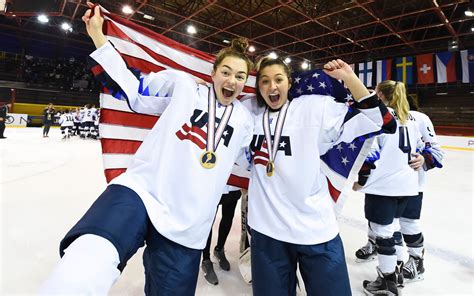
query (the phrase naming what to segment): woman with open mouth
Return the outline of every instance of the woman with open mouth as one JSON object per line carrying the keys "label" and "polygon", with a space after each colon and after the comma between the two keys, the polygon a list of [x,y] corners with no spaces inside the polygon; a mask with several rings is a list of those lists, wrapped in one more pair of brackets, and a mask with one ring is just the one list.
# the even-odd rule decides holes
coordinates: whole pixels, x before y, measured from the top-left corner
{"label": "woman with open mouth", "polygon": [[217,207],[235,161],[249,145],[252,137],[253,123],[251,113],[235,98],[242,92],[253,64],[246,54],[248,44],[245,39],[234,40],[231,46],[222,50],[217,56],[211,74],[212,86],[198,85],[193,77],[181,71],[169,70],[143,75],[131,70],[102,32],[103,19],[98,6],[88,3],[90,8],[83,17],[87,30],[97,49],[90,55],[95,63],[95,75],[109,91],[127,102],[134,112],[162,115],[140,146],[126,172],[114,179],[81,219],[66,235],[59,245],[62,259],[42,288],[41,293],[52,294],[105,295],[117,279],[130,258],[147,242],[143,257],[146,277],[145,293],[149,295],[194,295],[196,287],[201,255],[213,222]]}
{"label": "woman with open mouth", "polygon": [[352,106],[335,102],[333,97],[320,95],[307,95],[291,98],[288,93],[292,83],[290,69],[282,60],[265,57],[257,65],[257,104],[251,104],[255,120],[254,140],[251,145],[253,157],[248,195],[248,223],[252,230],[251,245],[252,286],[254,295],[296,295],[296,270],[299,265],[307,295],[350,295],[351,291],[342,242],[340,236],[326,177],[321,170],[320,157],[335,145],[349,143],[359,136],[384,131],[393,133],[394,119],[374,93],[370,93],[346,63],[341,60],[333,60],[324,65],[324,73],[345,83],[356,101]]}

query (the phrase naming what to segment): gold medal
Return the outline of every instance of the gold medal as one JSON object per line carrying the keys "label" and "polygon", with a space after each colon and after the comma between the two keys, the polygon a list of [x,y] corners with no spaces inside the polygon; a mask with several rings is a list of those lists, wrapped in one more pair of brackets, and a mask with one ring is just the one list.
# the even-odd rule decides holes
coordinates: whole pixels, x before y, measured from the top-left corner
{"label": "gold medal", "polygon": [[266,175],[269,177],[273,176],[275,169],[275,161],[280,143],[280,140],[286,115],[289,105],[290,101],[287,100],[279,112],[277,120],[275,127],[275,131],[273,141],[271,136],[269,115],[269,108],[267,107],[263,115],[263,126],[265,138],[267,145],[268,154],[269,158],[268,162],[266,166]]}
{"label": "gold medal", "polygon": [[269,161],[266,167],[266,173],[268,177],[271,177],[273,175],[275,168],[274,162]]}
{"label": "gold medal", "polygon": [[231,115],[233,108],[233,104],[226,106],[220,122],[215,130],[216,112],[216,102],[215,93],[213,88],[210,88],[208,95],[208,126],[206,142],[206,151],[200,156],[200,160],[201,166],[206,169],[210,169],[214,168],[217,162],[217,156],[215,152],[224,132]]}
{"label": "gold medal", "polygon": [[214,168],[217,162],[217,156],[214,152],[210,151],[206,151],[201,155],[200,160],[201,166],[207,169],[211,169]]}

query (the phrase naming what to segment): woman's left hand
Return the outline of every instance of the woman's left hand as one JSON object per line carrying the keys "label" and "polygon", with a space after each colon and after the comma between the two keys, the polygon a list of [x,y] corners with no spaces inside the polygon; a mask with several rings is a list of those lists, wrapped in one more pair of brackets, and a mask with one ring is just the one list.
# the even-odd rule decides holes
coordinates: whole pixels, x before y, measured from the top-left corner
{"label": "woman's left hand", "polygon": [[351,67],[341,59],[336,59],[338,60],[334,60],[330,61],[323,66],[323,71],[328,75],[333,78],[344,81],[349,75],[354,75],[354,73]]}
{"label": "woman's left hand", "polygon": [[422,168],[425,161],[424,157],[420,154],[416,153],[411,155],[415,157],[416,158],[412,158],[409,162],[410,167],[416,171],[420,170]]}

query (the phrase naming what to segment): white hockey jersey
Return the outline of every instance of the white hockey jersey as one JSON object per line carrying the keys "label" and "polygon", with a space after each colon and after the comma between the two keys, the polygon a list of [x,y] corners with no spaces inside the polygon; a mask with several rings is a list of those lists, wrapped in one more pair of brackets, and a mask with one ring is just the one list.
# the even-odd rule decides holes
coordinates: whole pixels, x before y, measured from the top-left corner
{"label": "white hockey jersey", "polygon": [[64,113],[60,115],[58,123],[59,123],[61,127],[70,127],[74,125],[74,119],[72,114],[70,113]]}
{"label": "white hockey jersey", "polygon": [[[255,129],[251,147],[253,154],[253,163],[248,193],[248,223],[253,229],[277,240],[304,245],[326,242],[334,238],[339,232],[335,214],[325,175],[321,172],[320,156],[326,153],[333,145],[343,141],[350,142],[358,136],[381,130],[383,119],[379,108],[367,109],[345,122],[349,107],[344,104],[335,102],[332,97],[317,95],[304,95],[292,100],[288,108],[275,160],[275,170],[273,176],[268,177],[265,170],[269,159],[263,126],[263,118],[264,108],[259,108],[251,101],[255,122]],[[279,112],[270,112],[270,133],[273,135]]]}
{"label": "white hockey jersey", "polygon": [[397,128],[395,134],[383,134],[376,137],[369,155],[369,160],[375,164],[376,168],[371,171],[366,183],[359,191],[366,193],[385,196],[417,196],[419,191],[418,178],[418,172],[413,169],[409,166],[409,162],[412,158],[412,155],[423,149],[423,144],[419,128],[419,124],[414,116],[410,114],[406,122],[403,126],[398,119],[394,110],[389,108],[390,111],[397,120]]}
{"label": "white hockey jersey", "polygon": [[[424,169],[418,171],[419,181],[419,191],[422,192],[424,191],[426,182],[426,171],[431,168],[435,167],[442,168],[442,161],[444,157],[444,153],[441,149],[441,146],[437,138],[434,127],[430,119],[426,114],[416,111],[410,111],[410,114],[412,114],[418,124],[419,130],[421,134],[421,138],[425,146],[424,147],[422,152],[425,156],[429,152],[431,160],[425,157],[425,161]],[[429,160],[433,163],[428,164]]]}
{"label": "white hockey jersey", "polygon": [[81,112],[79,111],[75,112],[77,111],[75,111],[71,113],[73,116],[73,122],[76,123],[80,123],[81,121]]}
{"label": "white hockey jersey", "polygon": [[95,109],[89,108],[84,108],[83,116],[82,118],[82,122],[94,122],[94,118],[95,114],[94,115]]}
{"label": "white hockey jersey", "polygon": [[[253,122],[249,112],[240,102],[235,101],[231,116],[216,150],[217,162],[214,168],[206,169],[200,165],[201,154],[205,151],[208,117],[208,96],[214,92],[204,85],[197,85],[191,76],[183,72],[172,70],[167,70],[142,76],[139,79],[128,70],[125,63],[110,43],[106,44],[92,53],[91,57],[101,65],[105,71],[121,88],[128,101],[129,106],[136,112],[151,114],[162,113],[161,117],[140,146],[126,172],[115,179],[110,183],[124,185],[135,191],[143,201],[151,221],[159,233],[173,241],[190,248],[203,249],[213,222],[216,209],[236,158],[249,144],[252,138]],[[216,126],[222,116],[226,106],[216,105]]]}

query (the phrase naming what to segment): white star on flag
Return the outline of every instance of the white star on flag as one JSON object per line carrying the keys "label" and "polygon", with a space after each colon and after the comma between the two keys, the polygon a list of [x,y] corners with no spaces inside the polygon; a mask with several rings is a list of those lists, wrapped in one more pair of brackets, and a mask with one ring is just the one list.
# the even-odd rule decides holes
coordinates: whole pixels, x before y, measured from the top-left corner
{"label": "white star on flag", "polygon": [[311,76],[317,78],[321,75],[320,74],[316,72]]}
{"label": "white star on flag", "polygon": [[342,149],[343,151],[343,148],[341,144],[338,144],[336,148],[338,151],[339,149],[339,153]]}
{"label": "white star on flag", "polygon": [[302,79],[300,77],[296,77],[295,79],[295,83],[300,83],[298,82]]}
{"label": "white star on flag", "polygon": [[314,88],[311,84],[309,85],[308,85],[307,89],[309,89],[307,90],[311,92],[315,89]]}
{"label": "white star on flag", "polygon": [[298,94],[302,94],[303,92],[301,88],[298,88],[297,91]]}
{"label": "white star on flag", "polygon": [[353,149],[357,149],[357,148],[354,143],[350,143],[348,147],[349,148],[353,151],[355,150]]}
{"label": "white star on flag", "polygon": [[280,148],[284,148],[286,146],[286,142],[282,141],[284,142],[282,142],[279,144]]}
{"label": "white star on flag", "polygon": [[227,136],[228,135],[228,131],[226,129],[223,133],[223,136]]}
{"label": "white star on flag", "polygon": [[346,164],[349,163],[348,159],[346,158],[348,157],[343,157],[341,161],[344,165],[348,165]]}
{"label": "white star on flag", "polygon": [[320,85],[318,86],[321,87],[324,89],[326,88],[326,86],[325,82],[319,82]]}

